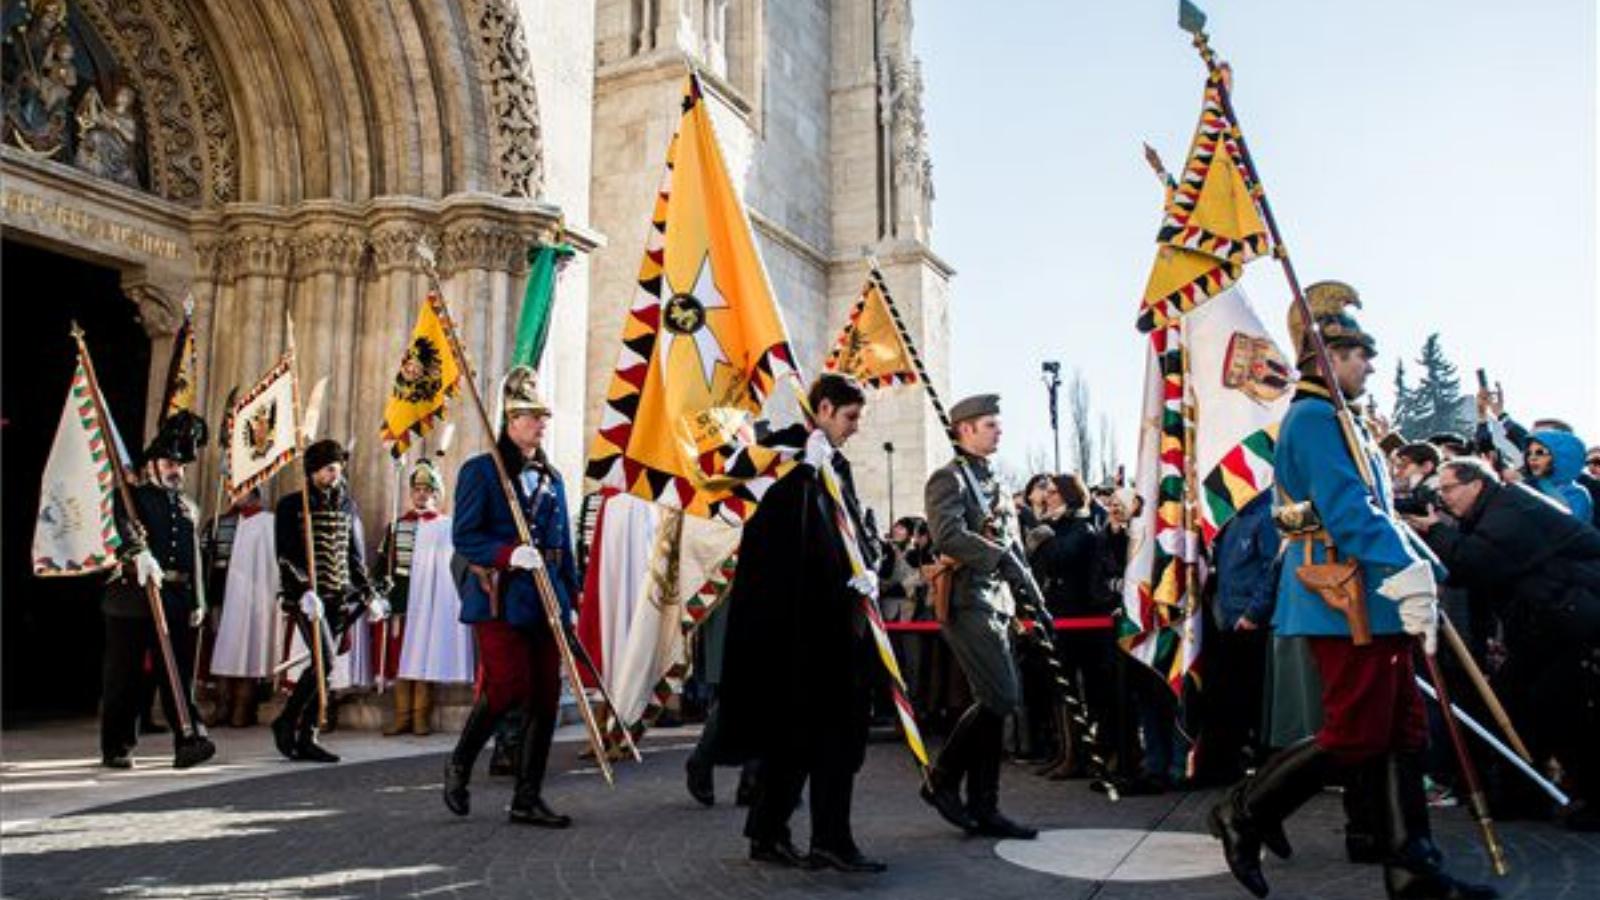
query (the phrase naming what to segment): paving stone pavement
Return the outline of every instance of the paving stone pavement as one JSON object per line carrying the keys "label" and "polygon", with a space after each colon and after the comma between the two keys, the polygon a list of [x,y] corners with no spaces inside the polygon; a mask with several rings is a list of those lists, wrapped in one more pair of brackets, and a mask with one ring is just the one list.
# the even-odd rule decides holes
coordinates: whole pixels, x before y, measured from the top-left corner
{"label": "paving stone pavement", "polygon": [[[945,826],[916,797],[917,778],[902,747],[876,743],[857,785],[854,823],[859,844],[891,865],[886,875],[858,876],[777,869],[750,863],[740,833],[744,813],[730,803],[736,770],[719,769],[719,805],[702,809],[684,793],[682,767],[688,745],[682,737],[648,741],[643,765],[622,764],[613,790],[577,758],[576,744],[557,744],[546,794],[552,806],[575,817],[577,826],[561,833],[513,826],[504,819],[510,780],[477,777],[472,816],[456,819],[439,802],[442,755],[316,767],[146,797],[8,828],[0,845],[0,893],[13,898],[434,897],[457,898],[799,898],[803,897],[1044,898],[1235,900],[1249,896],[1226,875],[1139,882],[1064,878],[1002,860],[994,840],[966,839]],[[1215,792],[1131,798],[1112,805],[1081,782],[1049,783],[1009,765],[1003,778],[1005,807],[1016,817],[1050,829],[1132,829],[1166,835],[1213,867],[1218,849],[1180,834],[1204,834],[1203,816]],[[1371,900],[1383,896],[1378,869],[1343,863],[1338,797],[1330,794],[1314,800],[1289,826],[1296,857],[1266,864],[1274,898]],[[1518,822],[1502,825],[1514,874],[1497,882],[1504,896],[1546,899],[1600,897],[1600,835],[1576,835],[1548,825]],[[1438,840],[1463,875],[1488,880],[1487,866],[1464,811],[1435,810]],[[808,831],[803,809],[794,820],[798,839]]]}

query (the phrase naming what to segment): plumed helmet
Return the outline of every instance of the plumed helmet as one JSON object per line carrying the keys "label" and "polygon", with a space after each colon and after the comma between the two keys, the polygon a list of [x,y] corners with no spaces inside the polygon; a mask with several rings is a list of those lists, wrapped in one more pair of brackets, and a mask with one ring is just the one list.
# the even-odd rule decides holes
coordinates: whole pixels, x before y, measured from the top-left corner
{"label": "plumed helmet", "polygon": [[187,409],[181,409],[164,419],[160,428],[143,452],[143,458],[146,462],[156,459],[167,459],[183,464],[190,464],[196,460],[198,449],[205,446],[208,436],[208,429],[204,420]]}
{"label": "plumed helmet", "polygon": [[[1330,350],[1345,347],[1364,347],[1374,356],[1377,352],[1375,337],[1364,331],[1349,309],[1362,307],[1359,294],[1352,286],[1340,281],[1327,280],[1315,283],[1305,289],[1304,295],[1318,329]],[[1288,324],[1291,338],[1296,346],[1299,360],[1306,360],[1314,354],[1298,304],[1292,304],[1289,311]]]}
{"label": "plumed helmet", "polygon": [[408,482],[411,487],[426,487],[438,494],[442,494],[445,486],[443,477],[431,460],[423,459],[416,462],[411,469]]}
{"label": "plumed helmet", "polygon": [[549,415],[552,410],[538,389],[537,373],[530,367],[519,365],[511,369],[506,375],[502,383],[501,399],[502,403],[502,417],[509,418],[513,413],[521,411],[530,411],[538,414]]}

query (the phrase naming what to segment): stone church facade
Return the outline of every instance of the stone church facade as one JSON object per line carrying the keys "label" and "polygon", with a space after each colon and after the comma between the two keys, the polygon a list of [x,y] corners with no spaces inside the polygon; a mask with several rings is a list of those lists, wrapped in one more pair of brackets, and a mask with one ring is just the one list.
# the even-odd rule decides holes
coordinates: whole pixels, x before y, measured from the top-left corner
{"label": "stone church facade", "polygon": [[[414,3],[280,0],[48,0],[8,1],[0,219],[7,237],[116,270],[151,342],[147,431],[154,426],[168,354],[188,296],[195,301],[205,411],[215,426],[231,387],[250,385],[285,348],[285,312],[292,313],[303,384],[329,376],[323,435],[358,441],[350,476],[373,531],[395,489],[376,431],[391,378],[429,280],[414,247],[423,239],[436,248],[440,280],[482,384],[490,392],[509,355],[530,243],[563,234],[580,252],[561,274],[542,383],[558,409],[550,435],[556,463],[576,483],[607,385],[687,67],[703,71],[732,173],[743,193],[802,368],[814,374],[866,275],[866,254],[875,255],[937,379],[947,372],[950,268],[930,249],[932,189],[909,0],[426,0]],[[863,494],[882,516],[889,508],[886,442],[893,442],[894,512],[919,512],[922,476],[948,452],[921,395],[905,389],[874,401],[853,454]],[[453,416],[460,430],[445,471],[487,444],[464,402]],[[197,494],[215,478],[216,450],[208,448],[192,483]]]}

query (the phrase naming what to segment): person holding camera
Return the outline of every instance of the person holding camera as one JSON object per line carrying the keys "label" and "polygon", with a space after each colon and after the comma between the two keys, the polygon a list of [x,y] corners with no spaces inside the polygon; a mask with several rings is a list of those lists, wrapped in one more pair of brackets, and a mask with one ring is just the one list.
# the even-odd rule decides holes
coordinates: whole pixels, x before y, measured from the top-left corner
{"label": "person holding camera", "polygon": [[1505,627],[1507,660],[1494,679],[1514,722],[1522,729],[1537,762],[1555,756],[1566,771],[1583,806],[1567,820],[1569,827],[1590,831],[1600,826],[1600,668],[1600,532],[1567,513],[1548,498],[1523,485],[1502,485],[1484,462],[1468,458],[1446,462],[1440,474],[1439,497],[1454,523],[1435,510],[1405,519],[1450,570],[1449,583],[1463,586],[1491,603]]}

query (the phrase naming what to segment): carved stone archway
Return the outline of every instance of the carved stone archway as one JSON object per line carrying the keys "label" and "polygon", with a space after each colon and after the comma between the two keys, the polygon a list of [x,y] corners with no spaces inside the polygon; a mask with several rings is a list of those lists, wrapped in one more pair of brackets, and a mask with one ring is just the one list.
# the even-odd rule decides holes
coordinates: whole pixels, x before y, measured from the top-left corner
{"label": "carved stone archway", "polygon": [[[424,239],[437,248],[443,286],[485,384],[508,358],[527,245],[552,235],[562,211],[541,201],[543,155],[537,99],[516,0],[433,0],[417,3],[371,3],[358,0],[69,0],[76,22],[95,31],[136,93],[148,164],[147,192],[104,182],[58,161],[34,159],[5,147],[5,223],[117,266],[152,338],[151,405],[159,403],[164,364],[186,295],[193,295],[202,350],[200,385],[209,417],[219,419],[229,389],[257,378],[284,349],[284,313],[293,313],[302,379],[329,378],[324,434],[372,445],[392,371],[428,284],[413,248]],[[351,479],[373,527],[387,506],[391,480],[381,453],[358,452]],[[461,457],[483,445],[476,428],[466,428],[452,455]],[[215,450],[207,453],[194,484],[211,484]],[[147,232],[162,252],[148,252],[126,235]],[[567,235],[585,251],[593,245],[580,232]]]}

